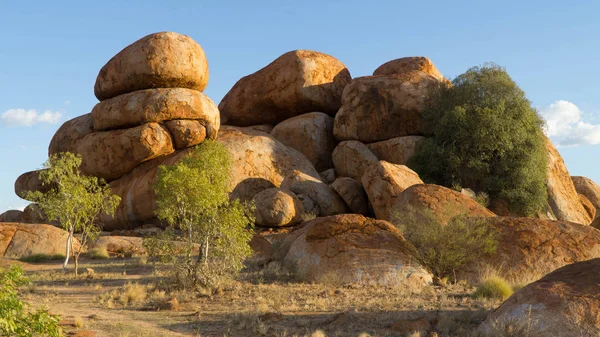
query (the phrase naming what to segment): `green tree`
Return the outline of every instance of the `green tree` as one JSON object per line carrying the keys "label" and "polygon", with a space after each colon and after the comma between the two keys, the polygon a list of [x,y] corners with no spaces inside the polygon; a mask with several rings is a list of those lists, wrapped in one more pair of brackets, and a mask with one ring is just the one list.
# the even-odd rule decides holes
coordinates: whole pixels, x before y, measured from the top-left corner
{"label": "green tree", "polygon": [[[220,278],[233,275],[241,270],[244,259],[250,255],[251,251],[248,243],[253,233],[247,229],[253,225],[252,207],[235,200],[230,201],[229,190],[230,176],[232,161],[228,150],[217,142],[207,140],[192,150],[190,154],[175,165],[160,167],[154,189],[157,199],[156,216],[170,225],[182,229],[185,234],[185,243],[182,248],[184,260],[180,261],[176,256],[172,261],[176,268],[185,268],[185,278],[182,282],[190,281],[192,286],[212,287]],[[172,240],[161,238],[163,250],[170,251],[163,246]],[[194,249],[199,246],[198,257],[192,257]]]}
{"label": "green tree", "polygon": [[493,64],[487,64],[480,67],[475,67],[454,79],[452,86],[442,85],[432,94],[429,107],[424,113],[425,129],[429,137],[422,143],[420,152],[412,158],[410,164],[422,177],[426,181],[447,186],[462,186],[487,193],[490,197],[505,200],[515,212],[525,215],[533,215],[547,203],[547,195],[545,183],[547,158],[542,131],[543,121],[522,91],[503,68]]}
{"label": "green tree", "polygon": [[[51,186],[51,190],[44,194],[39,191],[28,192],[24,198],[38,203],[40,208],[46,215],[50,221],[57,221],[68,233],[63,270],[66,269],[72,252],[75,262],[75,272],[77,275],[79,258],[88,240],[94,240],[101,230],[97,223],[99,214],[103,212],[109,215],[113,215],[120,201],[120,197],[112,194],[110,188],[103,180],[96,177],[83,175],[79,170],[82,160],[81,155],[66,152],[52,155],[44,165],[46,169],[40,171],[39,178],[45,186]],[[79,248],[75,246],[73,238],[76,231],[81,233]]]}
{"label": "green tree", "polygon": [[28,284],[29,280],[24,275],[22,270],[17,266],[13,266],[7,270],[0,267],[0,336],[15,336],[20,337],[43,336],[56,337],[63,336],[58,325],[59,320],[57,316],[49,314],[45,309],[34,311],[28,310],[27,305],[21,301],[18,291],[18,287]]}

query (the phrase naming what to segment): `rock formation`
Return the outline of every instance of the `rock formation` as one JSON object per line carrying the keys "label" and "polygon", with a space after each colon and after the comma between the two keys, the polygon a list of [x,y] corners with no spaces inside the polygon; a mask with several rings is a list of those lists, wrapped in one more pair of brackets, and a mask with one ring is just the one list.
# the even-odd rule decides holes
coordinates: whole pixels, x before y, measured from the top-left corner
{"label": "rock formation", "polygon": [[[25,257],[37,254],[58,255],[64,255],[68,232],[53,226],[44,224],[35,224],[9,223],[0,223],[0,257],[9,258],[18,258]],[[76,238],[75,245],[79,244]]]}
{"label": "rock formation", "polygon": [[600,186],[590,179],[585,177],[577,176],[572,176],[571,178],[574,184],[577,193],[584,195],[591,203],[596,209],[596,217],[600,217]]}

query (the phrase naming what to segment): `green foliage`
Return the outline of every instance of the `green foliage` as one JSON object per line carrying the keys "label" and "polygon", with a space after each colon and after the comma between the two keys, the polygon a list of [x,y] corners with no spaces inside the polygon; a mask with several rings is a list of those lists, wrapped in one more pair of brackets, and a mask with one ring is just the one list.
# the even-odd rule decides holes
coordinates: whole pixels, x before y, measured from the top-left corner
{"label": "green foliage", "polygon": [[[109,215],[113,214],[120,201],[120,197],[112,194],[109,186],[103,180],[96,177],[82,175],[79,169],[83,160],[80,155],[67,152],[52,155],[45,164],[45,170],[40,171],[39,178],[45,186],[52,187],[46,194],[38,191],[26,193],[25,198],[38,203],[39,207],[46,215],[50,221],[57,221],[68,233],[68,241],[63,268],[67,266],[71,250],[75,259],[75,272],[77,273],[78,259],[88,239],[92,240],[98,236],[100,229],[96,222],[100,213],[104,212]],[[81,232],[80,247],[76,251],[72,240],[74,232]]]}
{"label": "green foliage", "polygon": [[[187,288],[199,286],[211,288],[224,279],[234,276],[243,266],[243,261],[252,253],[248,243],[253,234],[248,229],[254,222],[252,215],[253,208],[236,200],[230,201],[229,194],[229,181],[232,161],[226,148],[213,141],[205,141],[194,149],[190,154],[176,165],[160,167],[154,188],[157,198],[157,217],[172,226],[181,229],[184,234],[183,238],[175,236],[173,230],[168,230],[161,236],[146,240],[144,244],[150,256],[173,265],[173,270],[176,274],[181,285]],[[198,248],[198,258],[192,256]]]}
{"label": "green foliage", "polygon": [[31,263],[42,263],[52,261],[64,260],[65,256],[61,254],[48,255],[50,254],[34,254],[32,255],[19,258],[20,261]]}
{"label": "green foliage", "polygon": [[49,314],[46,310],[42,309],[35,311],[29,311],[27,305],[23,303],[19,297],[18,291],[18,287],[29,284],[29,280],[24,275],[22,270],[18,266],[14,266],[7,270],[0,267],[0,336],[7,336],[25,337],[38,336],[43,336],[56,337],[63,336],[58,325],[59,319],[57,316]]}
{"label": "green foliage", "polygon": [[110,257],[106,248],[94,248],[89,250],[88,250],[85,255],[89,258],[94,259],[106,259],[110,258]]}
{"label": "green foliage", "polygon": [[513,294],[513,289],[509,283],[505,279],[495,276],[497,277],[491,277],[485,280],[477,286],[476,290],[473,294],[473,298],[483,298],[492,299],[505,300]]}
{"label": "green foliage", "polygon": [[475,67],[454,79],[453,86],[441,85],[431,96],[430,105],[424,113],[426,134],[433,137],[428,138],[422,143],[420,151],[412,159],[410,164],[424,180],[446,186],[461,186],[488,193],[492,198],[499,198],[508,202],[512,210],[523,215],[531,215],[542,209],[547,199],[545,183],[547,158],[542,131],[543,122],[523,92],[502,67],[492,64],[487,64],[481,67]]}
{"label": "green foliage", "polygon": [[394,213],[392,221],[401,231],[407,240],[417,248],[417,256],[421,263],[429,268],[433,274],[441,279],[453,275],[456,282],[455,272],[458,268],[480,259],[484,256],[494,253],[498,246],[498,242],[495,231],[489,229],[485,219],[476,219],[457,216],[450,220],[447,225],[443,225],[438,222],[433,214],[429,211],[418,212],[412,209],[400,214]]}

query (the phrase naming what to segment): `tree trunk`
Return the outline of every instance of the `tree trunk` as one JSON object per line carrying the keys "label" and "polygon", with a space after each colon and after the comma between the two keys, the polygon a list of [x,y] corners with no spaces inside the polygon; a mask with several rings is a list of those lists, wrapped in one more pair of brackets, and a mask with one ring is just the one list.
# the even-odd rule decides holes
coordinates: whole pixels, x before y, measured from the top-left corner
{"label": "tree trunk", "polygon": [[208,235],[205,239],[204,246],[204,261],[203,261],[205,266],[207,265],[208,261],[209,244],[209,240]]}
{"label": "tree trunk", "polygon": [[65,251],[66,249],[65,259],[63,265],[63,271],[65,271],[66,273],[68,263],[69,261],[71,249],[71,245],[73,238],[73,232],[74,231],[70,230],[68,232],[68,237],[66,242],[66,246]]}

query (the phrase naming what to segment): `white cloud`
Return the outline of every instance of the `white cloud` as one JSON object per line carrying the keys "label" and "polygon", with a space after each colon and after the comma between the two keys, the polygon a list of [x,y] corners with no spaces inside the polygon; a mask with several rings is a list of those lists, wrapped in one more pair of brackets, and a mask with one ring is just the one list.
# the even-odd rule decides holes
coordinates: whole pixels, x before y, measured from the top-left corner
{"label": "white cloud", "polygon": [[593,145],[600,144],[600,125],[586,122],[583,119],[583,113],[574,103],[563,100],[559,100],[539,110],[546,122],[546,126],[545,130],[547,135],[552,138],[560,146],[568,146]]}
{"label": "white cloud", "polygon": [[47,110],[42,113],[38,113],[36,110],[32,109],[27,110],[23,109],[9,109],[0,115],[0,121],[4,124],[8,126],[31,126],[40,123],[44,123],[55,124],[59,122],[62,116],[60,112],[55,111]]}

